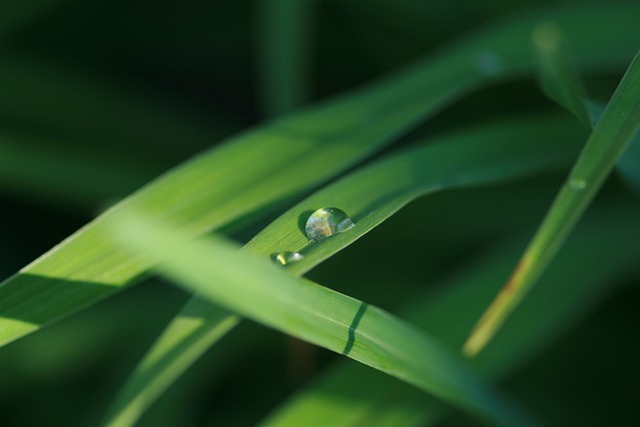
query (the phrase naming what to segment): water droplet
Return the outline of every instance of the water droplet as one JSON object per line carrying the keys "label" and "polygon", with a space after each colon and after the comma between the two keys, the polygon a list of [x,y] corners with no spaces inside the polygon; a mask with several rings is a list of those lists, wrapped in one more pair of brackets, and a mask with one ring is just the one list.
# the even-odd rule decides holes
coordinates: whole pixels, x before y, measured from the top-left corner
{"label": "water droplet", "polygon": [[575,190],[584,190],[587,186],[587,184],[585,180],[574,178],[569,181],[569,187],[570,187]]}
{"label": "water droplet", "polygon": [[302,260],[304,256],[298,252],[282,252],[273,255],[273,261],[277,264],[283,266]]}
{"label": "water droplet", "polygon": [[322,208],[315,211],[309,218],[306,223],[305,230],[308,239],[313,242],[321,241],[322,240],[333,235],[343,232],[353,227],[354,224],[348,215],[342,210],[335,208]]}
{"label": "water droplet", "polygon": [[483,72],[489,75],[495,75],[499,73],[504,67],[504,62],[499,56],[492,52],[488,51],[480,51],[475,54],[474,61],[476,66]]}

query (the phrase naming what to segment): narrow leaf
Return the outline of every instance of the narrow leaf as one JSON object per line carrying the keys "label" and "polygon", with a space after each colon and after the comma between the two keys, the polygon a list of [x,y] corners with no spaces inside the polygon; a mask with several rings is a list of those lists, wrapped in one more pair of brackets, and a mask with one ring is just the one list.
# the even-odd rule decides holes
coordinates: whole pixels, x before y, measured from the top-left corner
{"label": "narrow leaf", "polygon": [[[352,243],[396,212],[416,197],[437,191],[469,185],[480,185],[517,177],[569,163],[577,152],[580,129],[567,119],[544,115],[537,118],[521,119],[500,122],[438,138],[359,170],[317,192],[282,215],[254,238],[243,250],[268,258],[280,252],[293,251],[300,253],[305,257],[287,267],[293,274],[300,275],[346,246]],[[220,309],[194,297],[183,309],[165,333],[171,336],[179,330],[184,318],[199,317],[198,327],[184,330],[183,334],[193,344],[157,360],[155,370],[177,378],[188,365],[182,364],[177,367],[171,357],[179,357],[181,350],[193,355],[198,349],[202,352],[217,341],[218,336],[208,331],[217,329],[223,320],[219,315]],[[333,236],[319,244],[309,244],[299,225],[301,217],[304,221],[310,212],[321,207],[334,205],[346,209],[357,225],[347,232]],[[134,406],[140,408],[142,400],[148,407],[162,390],[137,368],[112,406],[107,417],[111,426]],[[162,350],[155,345],[142,363],[143,367],[149,365],[148,359]],[[163,334],[160,343],[168,340]],[[169,348],[164,346],[164,352],[168,354]]]}
{"label": "narrow leaf", "polygon": [[[632,207],[615,205],[596,212],[572,235],[556,260],[544,274],[543,279],[505,326],[505,333],[499,334],[487,349],[472,361],[487,378],[501,380],[508,377],[577,324],[605,297],[617,289],[613,284],[618,279],[637,269],[637,255],[640,239],[639,206]],[[317,380],[294,395],[260,425],[266,427],[284,427],[303,423],[311,427],[329,425],[343,427],[382,426],[436,426],[449,411],[444,405],[387,376],[379,375],[356,364],[340,362],[320,374]],[[500,281],[506,277],[524,240],[523,235],[486,250],[478,259],[456,269],[454,273],[430,289],[413,297],[411,302],[400,312],[402,316],[455,348],[461,346],[476,317],[498,289]],[[616,254],[606,262],[599,262],[605,254]]]}
{"label": "narrow leaf", "polygon": [[477,354],[497,331],[508,315],[518,304],[534,284],[558,250],[580,217],[591,201],[628,144],[637,134],[640,129],[640,56],[638,54],[627,71],[597,126],[593,132],[566,182],[512,275],[494,301],[480,319],[464,346],[464,352],[470,356]]}
{"label": "narrow leaf", "polygon": [[234,246],[218,238],[205,240],[188,240],[188,235],[132,213],[125,213],[112,218],[115,237],[125,246],[141,256],[148,257],[159,264],[159,270],[188,289],[258,322],[347,356],[405,381],[495,425],[530,425],[531,421],[505,403],[474,377],[457,356],[414,328],[382,310],[308,281],[293,277],[267,261],[237,253]]}

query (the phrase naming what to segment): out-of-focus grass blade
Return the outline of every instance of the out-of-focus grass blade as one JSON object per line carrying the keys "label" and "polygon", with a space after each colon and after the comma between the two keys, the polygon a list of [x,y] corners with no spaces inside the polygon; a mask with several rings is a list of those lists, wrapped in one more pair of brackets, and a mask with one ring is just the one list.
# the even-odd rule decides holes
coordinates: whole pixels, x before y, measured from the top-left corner
{"label": "out-of-focus grass blade", "polygon": [[480,319],[464,346],[464,352],[471,356],[477,354],[493,336],[506,318],[533,285],[552,259],[580,217],[591,201],[628,144],[637,134],[640,128],[640,54],[636,57],[630,66],[593,132],[565,184],[558,195],[546,218],[519,262],[513,274],[494,301]]}
{"label": "out-of-focus grass blade", "polygon": [[[602,115],[604,108],[597,103],[587,101],[580,76],[570,62],[569,53],[566,48],[559,28],[552,24],[541,24],[533,33],[533,44],[539,60],[540,69],[539,79],[544,92],[551,98],[566,108],[579,118],[583,124],[591,129],[596,125]],[[629,144],[617,162],[617,168],[630,186],[640,193],[640,137],[636,137]]]}
{"label": "out-of-focus grass blade", "polygon": [[[530,70],[533,64],[526,47],[532,24],[542,17],[527,18],[497,25],[479,35],[475,34],[431,59],[344,98],[244,133],[223,146],[188,163],[145,188],[129,199],[114,207],[113,212],[127,204],[158,212],[165,218],[189,227],[196,233],[214,229],[318,183],[362,159],[418,122],[476,86],[502,75]],[[32,331],[46,323],[69,314],[133,282],[145,272],[148,265],[125,255],[104,238],[100,218],[0,285],[0,346]],[[613,5],[603,7],[564,8],[547,12],[575,42],[577,62],[586,67],[602,67],[624,61],[634,43],[635,28],[632,17],[640,12],[640,4]],[[589,34],[607,32],[608,37],[580,39],[584,28],[591,28]],[[499,57],[499,67],[487,70],[487,48],[493,65]]]}
{"label": "out-of-focus grass blade", "polygon": [[[609,70],[625,64],[633,54],[638,42],[635,25],[640,12],[640,5],[631,3],[609,3],[605,5],[592,4],[569,7],[552,8],[496,23],[457,41],[433,56],[391,79],[359,91],[347,102],[335,103],[319,115],[308,114],[306,124],[300,122],[288,130],[292,137],[300,136],[304,139],[312,132],[315,138],[330,140],[340,133],[356,132],[358,125],[375,131],[362,136],[369,139],[394,137],[421,118],[434,112],[476,86],[508,76],[530,72],[535,66],[528,48],[532,29],[541,21],[554,21],[574,46],[574,58],[582,70]],[[219,130],[229,129],[222,123],[211,124],[211,117],[203,118],[201,112],[187,111],[161,97],[152,97],[145,89],[126,87],[59,64],[14,55],[3,57],[3,66],[0,70],[0,111],[9,119],[49,128],[76,132],[91,140],[98,134],[105,135],[110,146],[121,142],[129,154],[133,146],[148,144],[147,156],[175,159],[175,140],[183,141],[179,146],[199,145]],[[325,112],[336,107],[335,114]],[[403,126],[393,127],[402,121]],[[273,149],[287,149],[281,146]]]}
{"label": "out-of-focus grass blade", "polygon": [[474,377],[454,353],[450,353],[427,336],[419,333],[410,325],[377,308],[308,281],[293,277],[266,260],[237,253],[236,247],[220,239],[190,240],[185,233],[134,213],[124,212],[112,218],[114,235],[120,243],[140,256],[148,257],[159,264],[158,270],[190,290],[258,322],[347,356],[405,381],[483,420],[498,425],[531,425],[532,421],[506,403]]}
{"label": "out-of-focus grass blade", "polygon": [[[365,234],[415,198],[427,193],[469,185],[480,185],[517,177],[570,162],[577,152],[580,129],[569,120],[548,115],[535,118],[502,121],[451,135],[414,148],[364,168],[317,192],[282,215],[254,238],[243,250],[268,258],[277,252],[298,251],[304,255],[303,259],[287,266],[292,273],[300,275]],[[144,404],[150,405],[169,383],[153,384],[141,368],[152,365],[148,358],[155,358],[155,371],[177,378],[188,365],[183,363],[177,367],[173,361],[185,350],[191,357],[198,351],[203,352],[220,337],[209,331],[219,329],[219,324],[227,319],[220,316],[220,309],[194,297],[183,309],[161,338],[161,344],[179,333],[182,340],[189,340],[191,346],[175,342],[183,349],[174,351],[164,346],[153,348],[142,364],[130,378],[107,416],[109,425],[122,425],[119,420],[128,419],[127,426],[135,418],[132,414],[141,415]],[[347,232],[333,236],[319,244],[310,245],[299,225],[314,209],[336,205],[351,215],[357,225]],[[179,332],[186,319],[200,319],[196,327],[184,327],[184,331]],[[154,356],[161,353],[166,355],[161,358]]]}
{"label": "out-of-focus grass blade", "polygon": [[311,54],[314,50],[312,45],[313,21],[313,16],[315,8],[315,0],[259,0],[256,5],[257,58],[258,62],[262,105],[262,110],[269,117],[277,116],[291,112],[303,104],[308,97],[309,77],[309,63]]}
{"label": "out-of-focus grass blade", "polygon": [[[484,375],[495,380],[504,378],[569,329],[608,293],[614,290],[612,283],[629,272],[637,270],[637,254],[640,238],[639,207],[615,206],[591,214],[570,238],[556,260],[545,273],[539,285],[531,293],[504,329],[473,362]],[[339,363],[329,369],[315,382],[295,395],[261,424],[266,427],[298,426],[302,422],[311,427],[329,425],[342,427],[416,426],[436,425],[448,411],[446,407],[399,382],[351,363]],[[455,269],[460,272],[437,286],[438,291],[428,291],[418,296],[401,312],[404,318],[433,334],[454,348],[458,348],[464,341],[469,330],[511,268],[524,239],[518,239],[498,246],[472,264]],[[599,262],[605,254],[616,253],[607,263]]]}
{"label": "out-of-focus grass blade", "polygon": [[533,43],[540,65],[539,81],[544,92],[551,98],[566,108],[578,117],[586,127],[591,128],[591,122],[585,106],[585,96],[580,77],[569,62],[568,51],[565,47],[563,38],[560,29],[556,25],[548,23],[540,25],[533,30]]}
{"label": "out-of-focus grass blade", "polygon": [[0,137],[0,191],[6,191],[18,197],[28,197],[46,201],[49,206],[54,205],[65,208],[95,209],[107,202],[120,199],[154,176],[154,169],[126,158],[107,158],[77,151],[72,149],[65,149],[61,146],[48,146],[53,140],[49,139],[33,144],[34,139],[5,134]]}

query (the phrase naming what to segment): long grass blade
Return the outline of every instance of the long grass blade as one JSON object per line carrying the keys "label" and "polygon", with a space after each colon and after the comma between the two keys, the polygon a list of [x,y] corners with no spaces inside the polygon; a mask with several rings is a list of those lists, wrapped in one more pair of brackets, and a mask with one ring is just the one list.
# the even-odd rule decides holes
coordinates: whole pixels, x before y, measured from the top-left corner
{"label": "long grass blade", "polygon": [[[317,192],[282,215],[247,244],[243,250],[268,258],[276,253],[289,251],[303,253],[303,259],[288,266],[289,271],[296,275],[300,275],[346,246],[352,243],[388,218],[416,197],[437,191],[472,185],[476,186],[514,178],[569,163],[577,152],[580,129],[568,120],[546,115],[537,118],[517,119],[484,126],[440,138],[364,168]],[[154,346],[140,366],[150,366],[149,358],[155,358],[157,363],[154,369],[176,379],[188,365],[183,364],[176,368],[173,358],[178,358],[182,350],[194,355],[198,348],[202,352],[217,341],[218,336],[208,331],[217,329],[223,320],[218,313],[221,309],[195,297],[183,309],[161,338],[160,343],[170,340],[186,319],[199,318],[198,328],[186,328],[181,334],[193,344],[171,354],[168,347]],[[337,205],[351,214],[356,226],[348,232],[334,236],[318,245],[309,245],[299,225],[315,208]],[[141,416],[142,400],[148,407],[162,391],[144,373],[144,369],[138,368],[117,397],[107,417],[107,424],[123,426],[118,421],[124,418],[131,419],[127,414],[134,411]],[[153,356],[164,351],[166,358]]]}
{"label": "long grass blade", "polygon": [[531,288],[555,255],[570,232],[601,186],[621,154],[640,129],[640,55],[637,55],[627,71],[586,145],[566,182],[538,231],[511,276],[494,301],[480,319],[464,346],[465,354],[472,356],[478,353],[497,331],[508,315],[517,305]]}
{"label": "long grass blade", "polygon": [[[541,350],[558,339],[590,311],[604,297],[615,290],[614,281],[637,269],[637,252],[640,239],[639,206],[621,208],[614,206],[594,212],[567,242],[556,260],[544,274],[543,279],[505,326],[505,334],[499,334],[485,351],[472,360],[483,375],[494,380],[506,378]],[[436,426],[449,411],[446,407],[389,377],[378,375],[358,365],[340,362],[323,373],[317,381],[294,395],[259,425],[273,427],[296,426],[303,421],[311,427],[333,425],[341,427],[358,427],[364,425],[378,427],[399,425],[408,426]],[[518,238],[501,244],[469,265],[456,269],[461,272],[446,279],[433,291],[428,291],[416,296],[400,313],[403,317],[456,348],[462,345],[468,331],[509,272],[525,239]],[[604,254],[616,253],[609,263],[598,262]]]}
{"label": "long grass blade", "polygon": [[[479,34],[474,34],[426,61],[348,96],[308,111],[273,122],[234,138],[226,144],[187,163],[139,191],[78,232],[0,285],[0,345],[4,345],[49,323],[94,303],[141,278],[150,266],[142,260],[130,258],[111,243],[104,234],[103,221],[124,207],[131,206],[160,213],[163,218],[187,227],[195,234],[218,228],[246,215],[263,210],[334,175],[357,162],[463,94],[498,77],[525,72],[532,69],[532,61],[525,47],[532,27],[542,16],[533,16],[497,24]],[[592,69],[601,69],[623,62],[634,46],[634,17],[640,9],[640,5],[624,4],[619,6],[570,8],[549,12],[572,40],[576,40],[576,59],[580,65]],[[584,28],[593,28],[592,34],[607,30],[608,38],[580,39]],[[45,113],[57,118],[64,110],[44,109]],[[497,59],[501,67],[487,69],[487,57],[495,65]],[[1,101],[19,101],[23,98],[4,96]],[[4,104],[3,111],[15,112]]]}
{"label": "long grass blade", "polygon": [[112,219],[114,235],[125,246],[140,256],[148,257],[159,263],[159,270],[186,288],[247,317],[284,332],[342,354],[403,380],[464,410],[482,420],[498,425],[533,425],[531,420],[504,402],[472,375],[455,355],[408,324],[377,308],[308,281],[296,278],[263,259],[237,253],[236,247],[218,238],[205,240],[190,240],[187,234],[134,213],[124,213]]}

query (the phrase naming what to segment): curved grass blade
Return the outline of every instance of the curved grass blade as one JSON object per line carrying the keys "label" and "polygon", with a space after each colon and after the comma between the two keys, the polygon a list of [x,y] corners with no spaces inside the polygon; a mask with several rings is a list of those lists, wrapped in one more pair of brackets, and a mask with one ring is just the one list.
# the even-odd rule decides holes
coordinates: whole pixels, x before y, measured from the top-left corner
{"label": "curved grass blade", "polygon": [[[287,266],[291,273],[299,276],[365,234],[415,198],[436,191],[471,185],[480,185],[517,177],[569,163],[577,152],[580,129],[569,120],[548,115],[543,115],[537,118],[517,119],[483,126],[441,138],[370,165],[328,186],[301,202],[277,219],[245,246],[243,250],[267,258],[276,252],[299,251],[305,255],[303,259]],[[224,318],[219,317],[221,309],[194,297],[181,311],[175,320],[163,334],[160,342],[171,340],[171,336],[178,334],[193,347],[182,343],[178,344],[182,349],[174,351],[168,347],[153,347],[141,366],[150,366],[149,357],[156,360],[155,371],[176,378],[189,366],[181,363],[177,368],[172,358],[179,357],[181,350],[193,355],[198,351],[203,352],[217,341],[219,335],[211,334],[209,330],[216,330]],[[107,417],[107,425],[120,425],[122,419],[133,420],[132,413],[139,415],[144,407],[152,404],[168,383],[153,384],[140,367],[132,375],[114,403]],[[299,225],[301,219],[306,220],[308,213],[321,207],[334,205],[347,210],[357,225],[347,232],[310,246]],[[180,326],[185,319],[199,319],[198,327],[180,332]]]}
{"label": "curved grass blade", "polygon": [[468,412],[479,419],[498,425],[533,425],[531,420],[496,396],[490,389],[477,380],[456,355],[402,321],[377,308],[308,281],[294,277],[265,260],[237,253],[236,247],[219,238],[203,240],[190,240],[186,234],[134,213],[123,212],[112,218],[114,235],[120,243],[140,256],[148,257],[159,264],[159,271],[181,284],[185,288],[254,320],[284,332],[342,354],[403,380]]}
{"label": "curved grass blade", "polygon": [[[543,279],[505,326],[505,330],[473,362],[484,376],[496,381],[509,376],[543,348],[559,338],[589,312],[605,295],[614,291],[613,281],[631,271],[637,271],[637,254],[640,238],[639,207],[620,206],[614,205],[590,215],[571,237],[556,260],[544,274]],[[295,395],[259,425],[266,427],[281,427],[304,424],[312,427],[328,425],[343,427],[423,426],[436,425],[450,411],[440,403],[387,376],[379,375],[356,364],[341,362],[328,369],[318,380]],[[436,287],[437,292],[429,291],[417,296],[400,312],[403,317],[455,348],[461,346],[468,331],[509,272],[525,239],[519,238],[496,246],[491,252],[463,268]],[[603,254],[616,253],[607,263],[599,262]]]}
{"label": "curved grass blade", "polygon": [[[263,209],[324,180],[362,159],[431,114],[480,84],[489,82],[498,77],[531,70],[532,62],[525,47],[532,24],[543,16],[534,16],[499,24],[445,50],[436,57],[342,99],[272,123],[234,138],[229,143],[193,160],[141,190],[0,285],[0,346],[36,330],[44,324],[70,314],[138,280],[148,268],[149,264],[125,255],[105,237],[102,224],[105,218],[128,205],[161,213],[164,218],[188,227],[196,234],[220,227],[240,217]],[[640,4],[615,5],[569,8],[547,12],[576,43],[576,57],[581,66],[596,68],[609,67],[625,60],[634,45],[634,17],[640,10]],[[501,68],[488,73],[486,68],[478,65],[477,57],[488,50],[500,56]],[[579,38],[585,28],[593,30],[588,34],[607,32],[608,38]]]}
{"label": "curved grass blade", "polygon": [[513,273],[494,301],[480,319],[463,348],[464,353],[470,356],[477,354],[497,331],[508,315],[519,303],[536,281],[553,258],[576,223],[595,195],[629,142],[637,135],[640,128],[640,53],[633,61],[604,112],[603,116],[594,130],[567,180]]}
{"label": "curved grass blade", "polygon": [[574,114],[587,128],[591,128],[591,121],[585,105],[585,92],[580,77],[568,60],[569,54],[562,36],[560,28],[554,24],[546,23],[535,28],[533,34],[533,43],[540,66],[539,81],[544,92],[552,99]]}

